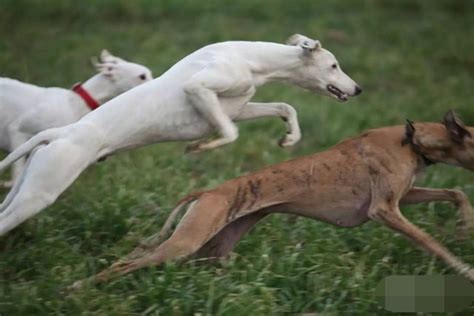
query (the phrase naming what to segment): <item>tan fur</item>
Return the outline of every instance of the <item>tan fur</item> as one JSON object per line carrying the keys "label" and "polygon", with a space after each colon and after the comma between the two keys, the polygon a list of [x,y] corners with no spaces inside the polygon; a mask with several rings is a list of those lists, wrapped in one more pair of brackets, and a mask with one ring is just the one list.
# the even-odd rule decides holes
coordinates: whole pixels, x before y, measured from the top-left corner
{"label": "tan fur", "polygon": [[[426,166],[426,160],[457,165],[474,170],[474,144],[470,135],[456,132],[454,127],[446,123],[420,123],[389,127],[371,130],[357,137],[345,141],[324,152],[284,162],[226,182],[212,190],[201,193],[183,217],[171,237],[161,244],[157,242],[151,245],[137,257],[117,262],[90,280],[95,282],[107,280],[112,277],[125,274],[140,268],[158,265],[166,261],[182,259],[193,255],[217,257],[224,256],[232,250],[238,240],[262,218],[271,213],[289,213],[311,218],[342,227],[352,227],[360,225],[372,219],[404,235],[421,247],[442,259],[451,267],[474,282],[474,270],[452,254],[430,236],[408,221],[399,211],[399,203],[416,203],[434,201],[449,201],[459,207],[464,224],[461,231],[466,232],[473,226],[473,210],[465,194],[458,190],[418,188],[413,186],[414,179]],[[474,128],[461,127],[467,132],[474,132]],[[186,198],[184,202],[190,202],[192,198]]]}

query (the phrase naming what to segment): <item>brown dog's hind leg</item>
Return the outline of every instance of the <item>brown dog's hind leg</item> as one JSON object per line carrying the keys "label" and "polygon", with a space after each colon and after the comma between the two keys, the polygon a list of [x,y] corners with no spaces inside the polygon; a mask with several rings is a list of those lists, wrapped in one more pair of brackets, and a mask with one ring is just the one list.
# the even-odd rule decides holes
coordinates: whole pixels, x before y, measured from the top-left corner
{"label": "brown dog's hind leg", "polygon": [[[183,259],[192,255],[197,251],[220,230],[227,224],[227,212],[230,206],[224,196],[215,194],[206,193],[193,205],[189,208],[181,220],[171,237],[159,245],[146,250],[138,257],[131,260],[119,260],[111,266],[90,279],[89,281],[94,283],[107,281],[108,279],[129,273],[135,270],[146,267],[156,266],[168,261]],[[79,287],[82,283],[77,283],[72,287]]]}
{"label": "brown dog's hind leg", "polygon": [[467,237],[474,227],[474,211],[468,198],[465,193],[459,190],[449,189],[437,189],[413,187],[405,194],[400,203],[412,204],[435,201],[443,201],[452,202],[459,210],[462,222],[462,226],[460,228],[459,236],[463,238]]}
{"label": "brown dog's hind leg", "polygon": [[203,246],[197,251],[195,257],[198,258],[208,258],[212,259],[224,257],[230,253],[235,247],[238,241],[250,230],[254,227],[257,222],[269,214],[262,211],[260,211],[242,217],[228,224]]}
{"label": "brown dog's hind leg", "polygon": [[[140,241],[137,247],[124,258],[121,260],[127,261],[141,257],[145,253],[151,249],[155,248],[161,244],[171,232],[173,224],[180,211],[184,206],[187,202],[185,199],[184,203],[179,203],[172,211],[166,221],[163,225],[161,231],[155,234],[143,241]],[[194,200],[188,208],[188,210],[192,208],[195,202]]]}

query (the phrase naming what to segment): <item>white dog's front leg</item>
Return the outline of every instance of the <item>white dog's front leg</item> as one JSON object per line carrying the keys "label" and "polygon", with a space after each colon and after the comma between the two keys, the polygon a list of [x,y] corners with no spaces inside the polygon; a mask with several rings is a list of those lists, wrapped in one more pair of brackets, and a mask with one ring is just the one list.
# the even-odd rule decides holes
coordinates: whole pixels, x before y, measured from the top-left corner
{"label": "white dog's front leg", "polygon": [[186,84],[184,89],[187,94],[189,101],[208,122],[214,127],[215,127],[221,136],[221,138],[205,143],[196,143],[188,147],[187,151],[195,152],[210,149],[230,143],[234,141],[238,138],[238,129],[227,114],[224,111],[219,102],[216,92],[200,83],[189,82],[191,83]]}
{"label": "white dog's front leg", "polygon": [[241,121],[269,117],[280,117],[286,123],[288,130],[287,134],[283,138],[279,140],[279,145],[283,147],[291,146],[297,143],[301,138],[301,133],[296,110],[289,104],[279,102],[267,103],[262,103],[248,102],[246,105],[238,116],[233,120],[237,121]]}

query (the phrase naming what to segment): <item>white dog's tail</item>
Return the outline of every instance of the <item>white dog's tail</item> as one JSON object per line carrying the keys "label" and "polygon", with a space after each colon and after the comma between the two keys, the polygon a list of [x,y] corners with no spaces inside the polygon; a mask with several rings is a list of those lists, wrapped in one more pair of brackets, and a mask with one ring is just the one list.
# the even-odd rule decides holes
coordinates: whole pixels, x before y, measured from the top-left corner
{"label": "white dog's tail", "polygon": [[1,172],[8,167],[17,160],[24,156],[28,154],[38,146],[50,143],[56,133],[52,128],[48,130],[44,131],[37,134],[21,145],[7,156],[4,160],[0,162],[0,172]]}

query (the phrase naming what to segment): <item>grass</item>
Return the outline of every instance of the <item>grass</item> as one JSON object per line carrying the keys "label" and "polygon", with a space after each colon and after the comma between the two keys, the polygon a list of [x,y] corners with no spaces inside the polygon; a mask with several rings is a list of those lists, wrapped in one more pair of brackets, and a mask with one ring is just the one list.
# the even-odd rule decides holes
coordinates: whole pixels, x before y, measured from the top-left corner
{"label": "grass", "polygon": [[[230,259],[214,266],[168,264],[163,267],[141,271],[99,287],[92,287],[76,293],[63,292],[66,286],[101,269],[131,249],[140,239],[157,231],[177,199],[196,189],[214,186],[229,178],[290,158],[323,150],[345,138],[369,128],[402,123],[405,119],[439,121],[448,108],[455,108],[467,123],[474,124],[473,94],[474,64],[474,3],[470,1],[370,1],[251,1],[151,1],[117,1],[1,0],[0,5],[0,74],[44,86],[69,86],[94,74],[87,60],[105,47],[117,55],[148,65],[157,76],[182,57],[208,43],[232,39],[281,41],[296,32],[316,37],[337,56],[343,68],[365,88],[363,95],[344,104],[290,87],[270,85],[259,90],[255,100],[288,102],[298,108],[303,140],[292,149],[281,149],[275,144],[285,128],[279,120],[263,120],[241,124],[239,141],[224,148],[192,156],[183,155],[184,143],[156,145],[118,155],[87,170],[55,204],[0,240],[0,315],[87,314],[112,315],[184,315],[194,313],[236,315],[262,315],[289,312],[313,312],[336,315],[382,315],[386,313],[376,302],[374,288],[386,276],[397,274],[437,274],[454,273],[442,263],[421,252],[405,239],[374,223],[353,229],[340,229],[302,218],[291,224],[282,216],[271,216],[243,239]],[[404,208],[404,213],[466,261],[474,265],[474,244],[471,240],[460,242],[454,238],[457,215],[451,205],[431,204]],[[434,166],[419,183],[431,187],[461,188],[474,200],[473,175],[465,171],[444,166]],[[473,305],[463,315],[474,313]]]}

